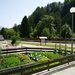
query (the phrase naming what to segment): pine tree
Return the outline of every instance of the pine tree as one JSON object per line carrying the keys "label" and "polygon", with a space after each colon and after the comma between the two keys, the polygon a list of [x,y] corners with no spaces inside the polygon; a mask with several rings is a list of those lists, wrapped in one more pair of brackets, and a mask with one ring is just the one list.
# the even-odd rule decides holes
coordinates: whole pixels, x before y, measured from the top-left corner
{"label": "pine tree", "polygon": [[30,28],[27,17],[25,16],[22,21],[21,24],[20,29],[20,33],[21,37],[25,38],[23,37],[29,37],[30,29]]}

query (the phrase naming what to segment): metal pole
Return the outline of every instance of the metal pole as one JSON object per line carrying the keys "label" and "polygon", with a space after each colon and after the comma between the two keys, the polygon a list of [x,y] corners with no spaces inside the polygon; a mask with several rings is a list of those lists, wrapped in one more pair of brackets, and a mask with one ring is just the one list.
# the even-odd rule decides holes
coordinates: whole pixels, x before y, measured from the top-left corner
{"label": "metal pole", "polygon": [[65,56],[67,53],[66,49],[67,51],[66,39],[66,30],[65,32]]}
{"label": "metal pole", "polygon": [[73,21],[74,14],[72,12],[72,36],[71,40],[72,38],[71,43],[71,54],[73,54],[73,24],[74,26]]}
{"label": "metal pole", "polygon": [[66,36],[65,38],[65,55],[67,55],[67,49],[66,40]]}
{"label": "metal pole", "polygon": [[[61,48],[61,41],[59,44],[59,52],[62,53]],[[60,37],[59,42],[61,39],[61,26],[60,24],[60,28],[59,39]]]}

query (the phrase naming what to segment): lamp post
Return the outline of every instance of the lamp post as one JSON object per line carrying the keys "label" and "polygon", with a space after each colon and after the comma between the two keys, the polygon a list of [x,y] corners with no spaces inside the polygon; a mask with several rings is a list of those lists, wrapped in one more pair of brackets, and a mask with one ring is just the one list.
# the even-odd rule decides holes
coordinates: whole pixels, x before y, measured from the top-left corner
{"label": "lamp post", "polygon": [[70,12],[72,15],[72,39],[71,43],[72,41],[71,46],[71,54],[73,54],[73,30],[74,20],[73,22],[74,19],[75,7],[71,7],[73,8],[70,8]]}

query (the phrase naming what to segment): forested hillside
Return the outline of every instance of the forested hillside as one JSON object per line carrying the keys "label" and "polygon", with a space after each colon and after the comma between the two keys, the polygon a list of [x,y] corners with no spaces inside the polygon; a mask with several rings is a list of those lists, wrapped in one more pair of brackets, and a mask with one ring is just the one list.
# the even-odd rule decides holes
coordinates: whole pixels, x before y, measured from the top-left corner
{"label": "forested hillside", "polygon": [[[70,8],[75,6],[75,0],[65,0],[64,3],[57,2],[59,3],[54,2],[50,4],[46,4],[48,5],[44,7],[40,7],[38,6],[34,12],[28,17],[26,15],[24,16],[22,21],[20,25],[14,25],[13,29],[17,34],[21,34],[19,36],[23,38],[36,38],[40,36],[47,36],[49,38],[56,38],[60,37],[65,38],[65,34],[67,38],[70,38],[72,36],[72,32],[71,27],[72,26],[71,21],[71,14],[69,10],[70,10]],[[74,30],[73,32],[75,32],[75,24],[74,22],[74,27],[73,31]],[[3,33],[4,32],[0,33],[3,34]],[[7,32],[7,29],[6,30]]]}

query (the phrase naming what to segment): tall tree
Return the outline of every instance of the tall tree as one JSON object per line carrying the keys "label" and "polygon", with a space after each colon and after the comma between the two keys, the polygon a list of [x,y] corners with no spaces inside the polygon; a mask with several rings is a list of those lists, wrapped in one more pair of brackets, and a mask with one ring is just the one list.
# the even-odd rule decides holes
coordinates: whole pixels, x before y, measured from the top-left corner
{"label": "tall tree", "polygon": [[23,37],[29,37],[30,32],[30,28],[27,17],[25,16],[22,21],[20,27],[20,31],[21,37],[25,38]]}
{"label": "tall tree", "polygon": [[43,7],[39,8],[41,7],[37,7],[35,11],[33,12],[31,16],[29,16],[29,21],[33,29],[34,29],[39,21],[40,19],[41,21],[42,16],[46,14],[46,11]]}
{"label": "tall tree", "polygon": [[20,25],[14,24],[14,25],[13,29],[17,32],[19,32],[19,29]]}
{"label": "tall tree", "polygon": [[52,16],[44,15],[40,21],[38,23],[36,27],[34,32],[36,32],[34,34],[38,35],[36,36],[40,36],[44,35],[44,32],[46,34],[47,32],[47,37],[51,37],[50,38],[54,35],[55,30],[54,29],[54,25],[53,27],[54,23],[54,18]]}
{"label": "tall tree", "polygon": [[1,36],[2,34],[5,39],[6,39],[6,35],[7,36],[5,32],[5,28],[2,28],[0,32]]}
{"label": "tall tree", "polygon": [[65,24],[62,26],[61,35],[63,38],[67,37],[65,38],[70,38],[72,36],[72,32],[71,29],[68,24]]}

